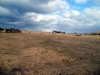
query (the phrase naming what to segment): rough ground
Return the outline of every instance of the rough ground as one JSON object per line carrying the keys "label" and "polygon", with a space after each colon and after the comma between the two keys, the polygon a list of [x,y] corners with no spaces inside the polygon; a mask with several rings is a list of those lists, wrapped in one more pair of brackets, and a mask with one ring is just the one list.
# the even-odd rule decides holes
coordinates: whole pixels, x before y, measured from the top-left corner
{"label": "rough ground", "polygon": [[0,75],[100,75],[100,36],[90,36],[86,35],[78,36],[72,35],[60,34],[52,35],[51,33],[47,33],[41,34],[37,32],[35,32],[30,34],[26,33],[17,34],[15,33],[0,33]]}

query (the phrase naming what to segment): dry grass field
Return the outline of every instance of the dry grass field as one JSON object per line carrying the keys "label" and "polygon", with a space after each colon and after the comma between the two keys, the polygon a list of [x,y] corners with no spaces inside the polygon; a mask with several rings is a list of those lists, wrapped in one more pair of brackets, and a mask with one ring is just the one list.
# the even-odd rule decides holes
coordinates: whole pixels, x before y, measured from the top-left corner
{"label": "dry grass field", "polygon": [[93,36],[85,35],[79,36],[62,34],[58,34],[52,35],[51,33],[47,33],[41,34],[37,32],[33,33],[17,33],[0,33],[0,75],[100,75],[100,36]]}

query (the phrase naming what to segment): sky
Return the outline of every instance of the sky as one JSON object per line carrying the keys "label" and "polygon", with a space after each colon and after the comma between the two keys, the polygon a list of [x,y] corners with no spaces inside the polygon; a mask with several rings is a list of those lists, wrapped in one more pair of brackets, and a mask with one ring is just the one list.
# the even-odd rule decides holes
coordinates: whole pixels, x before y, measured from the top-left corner
{"label": "sky", "polygon": [[67,32],[70,33],[78,32],[79,33],[86,33],[100,30],[100,0],[0,0],[0,27],[5,28],[15,28],[23,30],[38,31],[43,31],[50,32],[54,30]]}

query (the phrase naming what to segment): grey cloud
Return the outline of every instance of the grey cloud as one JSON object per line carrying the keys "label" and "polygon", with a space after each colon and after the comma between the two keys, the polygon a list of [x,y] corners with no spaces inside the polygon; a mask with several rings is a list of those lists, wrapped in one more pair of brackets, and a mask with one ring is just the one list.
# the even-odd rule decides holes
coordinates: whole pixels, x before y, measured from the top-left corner
{"label": "grey cloud", "polygon": [[[43,14],[46,13],[51,13],[56,11],[57,9],[54,7],[53,9],[52,6],[48,6],[48,3],[52,1],[55,1],[53,0],[23,0],[25,1],[21,0],[0,0],[0,19],[1,17],[0,21],[1,25],[0,26],[5,27],[12,27],[10,26],[15,27],[16,27],[18,24],[19,28],[24,28],[24,26],[21,25],[23,22],[23,25],[25,25],[25,27],[25,28],[29,26],[29,28],[32,24],[33,26],[37,27],[34,25],[37,25],[37,23],[33,21],[32,23],[29,21],[25,21],[28,19],[30,20],[31,16],[30,18],[31,15],[26,17],[25,19],[23,16],[24,15],[28,12],[43,13]],[[16,22],[19,22],[19,24],[17,23],[16,25]],[[36,29],[34,27],[33,28]],[[42,22],[41,23],[42,25]]]}
{"label": "grey cloud", "polygon": [[[51,20],[46,20],[36,21],[36,19],[30,19],[32,18],[36,18],[40,15],[36,14],[30,15],[24,14],[26,15],[22,16],[22,18],[18,23],[19,26],[23,26],[22,30],[23,29],[29,29],[35,31],[33,30],[37,31],[41,31],[42,30],[43,31],[46,29],[50,29],[51,28],[52,30],[52,25],[49,24],[53,21],[50,19]],[[41,13],[41,15],[42,15],[42,14]],[[14,25],[14,22],[13,23]],[[43,30],[43,29],[44,29],[44,30]]]}
{"label": "grey cloud", "polygon": [[[27,29],[35,31],[40,31],[51,30],[49,31],[55,30],[59,30],[69,32],[88,32],[98,30],[100,29],[99,23],[100,24],[97,14],[95,13],[97,12],[99,14],[99,12],[98,12],[97,11],[99,11],[99,8],[97,9],[96,10],[96,12],[94,11],[93,11],[95,14],[90,15],[92,14],[89,13],[93,10],[91,9],[93,8],[89,8],[89,11],[88,9],[86,13],[84,9],[82,15],[80,12],[78,15],[78,12],[74,12],[74,14],[73,14],[69,12],[70,14],[69,16],[65,17],[60,14],[63,14],[61,11],[59,16],[56,12],[58,9],[59,8],[60,10],[60,1],[64,1],[62,0],[0,0],[0,27],[9,28],[10,28]],[[65,11],[69,11],[66,9],[62,10]],[[55,15],[54,13],[55,11]],[[53,14],[50,14],[51,13]]]}
{"label": "grey cloud", "polygon": [[53,0],[33,0],[31,1],[36,1],[38,3],[44,3],[42,4],[47,3],[50,1],[55,1]]}
{"label": "grey cloud", "polygon": [[[52,8],[53,7],[49,5],[48,7],[48,3],[55,0],[23,0],[25,1],[17,0],[8,0],[4,1],[6,0],[1,0],[0,3],[1,6],[10,10],[13,10],[11,9],[16,10],[21,14],[23,14],[25,12],[29,12],[42,13],[51,13],[56,11],[57,9],[57,7],[56,6]],[[55,8],[55,9],[54,10],[54,8]],[[49,9],[49,10],[48,11],[48,9]]]}

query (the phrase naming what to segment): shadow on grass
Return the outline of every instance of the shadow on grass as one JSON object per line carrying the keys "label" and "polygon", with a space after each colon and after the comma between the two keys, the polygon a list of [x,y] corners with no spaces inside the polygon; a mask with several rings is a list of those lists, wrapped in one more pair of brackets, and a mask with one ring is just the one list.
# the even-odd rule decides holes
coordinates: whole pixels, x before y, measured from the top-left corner
{"label": "shadow on grass", "polygon": [[24,71],[19,68],[14,68],[6,75],[16,75],[16,72],[18,72],[22,75],[25,75],[25,73],[23,72]]}
{"label": "shadow on grass", "polygon": [[92,75],[100,75],[100,68],[98,69],[92,73],[94,74]]}
{"label": "shadow on grass", "polygon": [[2,67],[0,67],[0,75],[6,75],[5,72],[6,74],[6,70]]}
{"label": "shadow on grass", "polygon": [[[19,72],[20,75],[26,75],[22,69],[18,68],[13,68],[11,71],[7,72],[7,70],[1,67],[0,68],[0,75],[19,75],[17,73]],[[98,69],[93,72],[86,74],[89,75],[100,75],[100,68]],[[69,74],[65,74],[61,73],[63,74],[58,74],[61,75],[71,75]],[[75,75],[77,74],[72,74]]]}
{"label": "shadow on grass", "polygon": [[22,69],[18,68],[14,68],[9,72],[7,72],[7,70],[2,68],[1,66],[0,68],[0,75],[16,75],[17,71],[18,73],[19,71],[20,75],[26,75]]}

